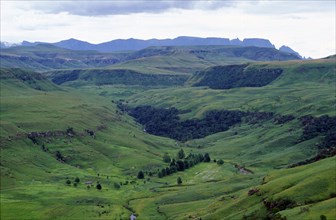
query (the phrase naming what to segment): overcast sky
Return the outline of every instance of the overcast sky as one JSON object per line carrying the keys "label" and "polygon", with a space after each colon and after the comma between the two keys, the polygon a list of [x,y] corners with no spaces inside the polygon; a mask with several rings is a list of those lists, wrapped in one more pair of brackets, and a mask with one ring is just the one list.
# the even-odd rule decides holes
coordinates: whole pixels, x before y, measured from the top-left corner
{"label": "overcast sky", "polygon": [[304,56],[316,58],[324,57],[335,53],[336,26],[335,21],[335,0],[321,0],[317,1],[305,0],[277,1],[273,0],[265,1],[252,0],[246,1],[241,0],[237,1],[220,0],[214,1],[164,0],[104,0],[78,1],[74,0],[52,1],[27,1],[1,0],[1,41],[16,43],[24,40],[31,41],[55,42],[66,39],[74,38],[92,43],[99,43],[117,39],[137,38],[142,39],[156,38],[160,39],[184,36],[238,38],[265,38],[270,40],[277,48],[283,45],[289,46]]}

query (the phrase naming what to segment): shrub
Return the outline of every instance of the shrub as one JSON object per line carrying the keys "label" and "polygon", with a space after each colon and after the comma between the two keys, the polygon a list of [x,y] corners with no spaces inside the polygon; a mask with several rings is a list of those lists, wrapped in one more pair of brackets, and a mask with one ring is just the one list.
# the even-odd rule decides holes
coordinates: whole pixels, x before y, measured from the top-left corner
{"label": "shrub", "polygon": [[119,189],[121,188],[119,187],[121,187],[119,183],[114,183],[114,188]]}
{"label": "shrub", "polygon": [[185,154],[182,148],[178,153],[177,155],[177,159],[184,159],[185,158]]}
{"label": "shrub", "polygon": [[224,163],[225,162],[221,159],[217,160],[217,162],[218,165],[223,165]]}
{"label": "shrub", "polygon": [[102,188],[102,187],[100,183],[99,182],[96,186],[96,189],[101,190]]}
{"label": "shrub", "polygon": [[204,156],[204,162],[210,162],[211,160],[211,159],[208,153],[205,153]]}
{"label": "shrub", "polygon": [[169,155],[167,154],[166,153],[163,157],[163,161],[166,163],[170,163],[171,161],[171,159]]}
{"label": "shrub", "polygon": [[327,220],[327,217],[324,215],[320,215],[320,220]]}
{"label": "shrub", "polygon": [[144,179],[144,175],[143,171],[139,171],[137,175],[137,178],[140,179]]}
{"label": "shrub", "polygon": [[181,177],[178,177],[177,180],[177,184],[180,185],[182,184],[182,180]]}

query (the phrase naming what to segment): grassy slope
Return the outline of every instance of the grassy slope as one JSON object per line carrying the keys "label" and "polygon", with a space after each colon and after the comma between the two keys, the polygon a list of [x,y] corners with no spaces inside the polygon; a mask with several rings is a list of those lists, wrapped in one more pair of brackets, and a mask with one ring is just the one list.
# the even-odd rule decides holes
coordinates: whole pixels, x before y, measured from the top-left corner
{"label": "grassy slope", "polygon": [[[335,157],[309,165],[292,169],[274,170],[313,155],[316,151],[314,144],[318,139],[307,141],[300,144],[293,144],[300,134],[299,123],[295,120],[282,126],[270,122],[260,125],[241,125],[224,132],[186,143],[185,151],[208,152],[214,159],[224,159],[225,163],[222,167],[214,163],[201,164],[182,173],[178,173],[162,179],[153,176],[150,181],[139,181],[135,184],[124,185],[119,189],[114,188],[113,183],[133,180],[139,169],[153,169],[164,166],[161,160],[163,153],[167,152],[173,156],[179,148],[175,145],[175,141],[146,134],[127,115],[118,115],[111,99],[127,98],[131,94],[143,89],[138,87],[131,87],[131,91],[121,86],[85,87],[78,91],[58,87],[45,91],[39,91],[20,81],[14,80],[1,80],[1,217],[5,219],[22,219],[27,218],[38,219],[126,219],[131,211],[124,207],[131,207],[143,219],[184,219],[200,217],[204,219],[239,219],[245,214],[260,210],[259,214],[264,212],[260,196],[246,196],[250,187],[259,187],[267,198],[289,197],[301,202],[312,197],[315,203],[309,204],[311,212],[298,215],[311,218],[324,214],[330,219],[334,218],[334,199],[326,199],[331,192],[335,192],[332,182],[332,167],[335,162]],[[271,85],[263,88],[246,88],[221,91],[199,88],[184,88],[147,91],[128,99],[132,105],[145,104],[168,107],[172,106],[193,111],[182,116],[185,118],[199,117],[208,109],[272,110],[282,114],[292,113],[296,116],[310,113],[316,116],[323,114],[333,115],[333,72],[328,70],[322,76],[315,71],[305,70],[305,74],[299,75],[295,71],[298,67],[333,65],[314,61],[302,64],[288,63],[285,73]],[[39,140],[39,144],[35,145],[28,139],[14,139],[16,133],[51,130],[64,130],[69,126],[79,133],[88,128],[93,129],[105,124],[106,128],[98,132],[95,140],[87,136],[49,138]],[[93,188],[87,189],[83,182],[89,180],[100,181],[104,187],[101,193]],[[239,173],[232,165],[236,163],[244,165],[256,173],[246,175]],[[291,219],[295,219],[300,211],[300,207],[280,212]],[[81,183],[76,187],[64,185],[67,176],[73,181],[75,176],[80,177]],[[58,150],[69,159],[67,163],[62,163],[56,160],[54,154]],[[325,191],[313,197],[309,190],[317,189],[317,184]],[[180,175],[183,181],[182,186],[176,186],[176,179]],[[41,150],[42,142],[49,148],[49,153]],[[260,186],[261,180],[265,175],[267,183]],[[314,176],[318,176],[323,181],[314,181]],[[303,173],[306,180],[300,183]],[[301,80],[297,85],[292,79]],[[291,102],[300,98],[301,102]]]}
{"label": "grassy slope", "polygon": [[[314,144],[320,140],[317,138],[297,144],[296,141],[301,134],[300,124],[298,120],[282,125],[275,125],[269,122],[261,125],[243,125],[234,127],[228,131],[209,136],[203,139],[190,141],[186,143],[191,149],[209,153],[217,159],[223,158],[228,165],[218,173],[215,166],[196,168],[180,175],[187,180],[198,184],[174,188],[169,187],[158,195],[145,197],[139,200],[132,200],[131,204],[135,207],[137,212],[146,216],[156,216],[159,209],[162,219],[183,219],[187,216],[201,216],[211,219],[219,219],[219,216],[225,216],[229,219],[241,218],[244,213],[248,214],[254,210],[263,208],[260,199],[247,198],[247,192],[250,187],[258,185],[263,177],[274,170],[302,160],[315,154],[317,150]],[[296,61],[250,64],[254,66],[259,66],[285,69],[284,73],[270,85],[259,88],[238,88],[227,90],[213,90],[205,88],[191,88],[187,87],[171,89],[159,89],[144,91],[138,94],[139,88],[128,89],[120,86],[116,87],[109,86],[97,88],[84,86],[83,90],[106,96],[112,95],[123,99],[132,94],[135,94],[127,99],[132,106],[148,104],[160,107],[175,107],[186,110],[190,108],[191,112],[181,115],[182,118],[202,117],[205,112],[212,109],[237,109],[247,111],[273,111],[279,114],[292,114],[297,117],[308,114],[319,116],[324,114],[335,115],[334,107],[335,73],[334,60],[316,60],[312,61]],[[235,171],[232,167],[232,163],[239,163],[253,170],[255,174],[248,175],[242,183],[243,187],[232,190],[222,189],[224,185],[229,187],[233,187],[244,178],[238,173],[228,181],[223,177]],[[316,216],[327,212],[329,217],[335,217],[330,210],[330,203],[325,201],[329,206],[322,206],[315,202],[310,215]],[[199,179],[195,180],[195,175],[199,171],[206,176],[203,181],[215,181],[211,186],[203,185]],[[165,178],[168,182],[175,183],[178,175]],[[240,207],[240,202],[236,201],[235,196],[243,198],[244,209]],[[332,173],[327,172],[320,178],[328,179]],[[168,199],[176,197],[174,203],[166,204]],[[330,186],[320,186],[331,191],[336,190]],[[284,182],[279,182],[279,187],[285,187]],[[223,201],[227,204],[226,208],[222,208]],[[220,210],[217,214],[211,215],[215,210]],[[307,172],[311,172],[311,167],[307,166]],[[193,210],[204,209],[198,213]],[[268,196],[273,197],[272,191]],[[204,197],[199,197],[200,192]],[[289,215],[290,219],[296,218]]]}
{"label": "grassy slope", "polygon": [[247,111],[270,111],[283,114],[291,114],[299,116],[301,115],[310,114],[317,116],[324,114],[335,115],[335,102],[334,98],[335,80],[335,60],[321,60],[319,61],[293,61],[274,63],[268,63],[250,64],[254,66],[268,66],[274,68],[280,67],[284,68],[283,74],[270,84],[264,87],[256,88],[235,88],[227,90],[213,90],[205,87],[199,88],[195,88],[185,87],[172,90],[168,89],[148,91],[131,97],[130,102],[133,105],[148,104],[161,107],[168,107],[173,106],[179,109],[189,109],[193,111],[183,116],[190,118],[191,117],[201,117],[204,112],[213,109],[226,109],[233,110],[237,109]]}
{"label": "grassy slope", "polygon": [[297,58],[284,53],[280,53],[276,50],[267,48],[245,47],[219,46],[181,46],[179,47],[150,47],[130,54],[130,60],[119,64],[110,66],[111,69],[132,69],[143,73],[168,74],[186,74],[190,75],[195,72],[210,66],[219,65],[223,65],[243,63],[256,60],[279,60],[295,59]]}
{"label": "grassy slope", "polygon": [[[127,116],[115,114],[116,107],[109,99],[101,98],[78,92],[59,88],[55,90],[55,85],[44,91],[37,90],[14,78],[1,80],[1,217],[5,219],[29,218],[33,219],[78,218],[97,218],[104,210],[117,219],[125,219],[130,211],[123,207],[128,197],[138,191],[139,186],[129,184],[121,190],[115,190],[113,184],[133,180],[139,169],[144,169],[149,166],[161,166],[161,152],[174,148],[174,141],[145,134]],[[77,133],[84,133],[84,129],[97,130],[96,140],[86,135],[72,138],[63,136],[38,139],[38,144],[32,144],[25,134],[34,131],[62,131],[72,126]],[[100,181],[103,186],[103,192],[98,192],[93,188],[87,191],[84,181],[92,180],[95,187],[96,181]],[[68,176],[72,181],[77,175],[82,181],[78,188],[66,186],[65,181]],[[55,158],[55,151],[60,151],[67,159],[67,163],[58,162]],[[41,148],[43,143],[49,150],[45,153]],[[97,207],[97,204],[105,205],[105,209]],[[98,127],[103,125],[104,129],[97,131]]]}

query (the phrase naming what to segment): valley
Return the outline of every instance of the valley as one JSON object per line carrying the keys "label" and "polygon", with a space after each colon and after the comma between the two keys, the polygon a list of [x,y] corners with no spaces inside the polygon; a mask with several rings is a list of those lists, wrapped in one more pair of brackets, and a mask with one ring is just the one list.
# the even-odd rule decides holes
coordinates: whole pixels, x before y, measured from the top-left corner
{"label": "valley", "polygon": [[[1,50],[0,84],[1,88],[0,127],[1,149],[1,219],[128,219],[132,213],[136,213],[138,219],[209,219],[323,219],[335,219],[336,188],[335,181],[336,116],[335,89],[336,74],[335,56],[322,59],[302,60],[296,55],[272,48],[249,46],[155,46],[135,51],[103,52],[83,50],[79,51],[41,44],[28,47],[21,46]],[[179,154],[182,149],[185,155]]]}

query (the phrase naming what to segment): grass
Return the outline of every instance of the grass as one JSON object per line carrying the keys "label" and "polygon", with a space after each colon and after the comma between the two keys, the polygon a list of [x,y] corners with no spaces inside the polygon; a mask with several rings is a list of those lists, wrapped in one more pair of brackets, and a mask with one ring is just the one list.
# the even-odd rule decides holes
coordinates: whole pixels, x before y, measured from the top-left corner
{"label": "grass", "polygon": [[[183,118],[202,117],[203,113],[211,109],[273,111],[279,114],[293,114],[296,118],[306,114],[317,116],[325,114],[335,116],[334,108],[333,65],[326,61],[307,61],[300,63],[296,62],[256,64],[260,65],[285,65],[285,72],[281,77],[268,86],[259,88],[239,88],[227,90],[213,90],[205,88],[175,87],[165,88],[117,85],[113,86],[88,86],[73,88],[57,86],[43,79],[36,80],[37,85],[43,84],[44,91],[38,90],[32,85],[16,78],[8,78],[1,80],[1,106],[0,110],[1,130],[1,197],[1,219],[127,219],[132,212],[136,212],[140,219],[191,219],[199,217],[203,219],[239,219],[254,212],[261,219],[267,212],[261,200],[266,199],[290,198],[298,203],[298,207],[278,212],[289,219],[317,219],[323,214],[329,219],[335,219],[335,198],[331,198],[331,194],[335,192],[335,157],[322,160],[308,165],[287,169],[288,165],[305,159],[315,154],[317,150],[315,144],[323,137],[319,137],[300,143],[295,142],[301,134],[301,126],[297,119],[282,125],[277,125],[270,121],[254,125],[242,123],[226,131],[183,143],[145,133],[142,127],[126,114],[117,113],[116,105],[112,100],[124,99],[131,105],[149,104],[162,107],[174,107],[193,110],[180,116]],[[161,159],[166,152],[173,158],[181,147],[187,153],[209,153],[212,159],[224,159],[224,164],[220,166],[213,162],[201,163],[190,169],[162,178],[146,176],[143,181],[136,178],[138,170],[153,171],[168,166]],[[37,144],[26,138],[26,134],[33,131],[64,131],[71,126],[78,135],[73,137],[65,136],[37,138]],[[255,172],[251,174],[243,174],[234,167],[236,163]],[[66,163],[56,160],[56,151],[60,151],[65,158]],[[85,133],[83,129],[93,129],[96,134],[94,139]],[[248,195],[250,188],[260,188],[260,194]],[[80,177],[80,182],[76,187],[72,185],[75,177]],[[316,70],[320,65],[328,67],[320,73]],[[99,181],[103,188],[100,192],[95,187]],[[177,177],[182,177],[183,184],[177,185]],[[87,188],[86,181],[93,181],[92,187]],[[306,69],[306,74],[298,74],[301,69]],[[49,150],[44,152],[42,144]],[[67,179],[71,181],[71,185],[66,184]],[[121,184],[120,188],[115,187],[116,183]]]}

